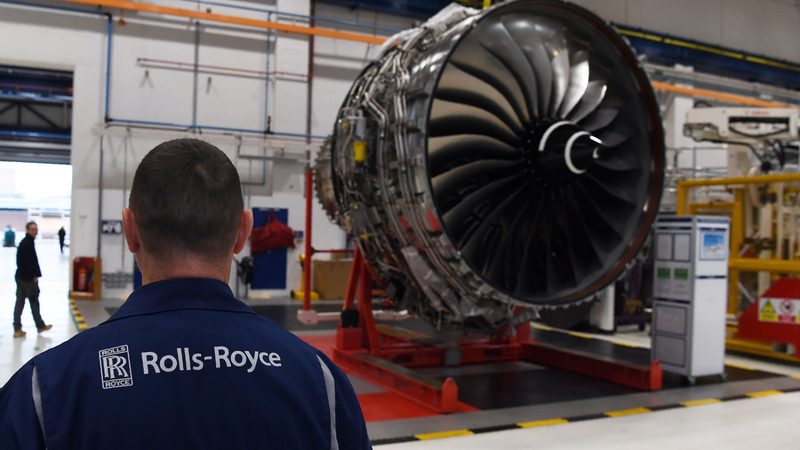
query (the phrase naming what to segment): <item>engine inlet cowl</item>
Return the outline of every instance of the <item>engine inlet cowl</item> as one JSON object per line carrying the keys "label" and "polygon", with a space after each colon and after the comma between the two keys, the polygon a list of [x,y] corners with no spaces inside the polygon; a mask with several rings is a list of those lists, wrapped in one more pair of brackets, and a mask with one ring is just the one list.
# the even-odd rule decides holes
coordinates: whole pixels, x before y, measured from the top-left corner
{"label": "engine inlet cowl", "polygon": [[450,6],[419,28],[399,34],[356,79],[340,109],[332,138],[324,146],[317,166],[318,194],[330,216],[358,241],[374,271],[389,288],[394,299],[434,322],[493,328],[508,321],[515,306],[558,307],[585,300],[617,278],[645,241],[659,204],[663,180],[664,142],[659,109],[648,79],[627,43],[600,18],[579,6],[552,0],[507,2],[483,11]]}

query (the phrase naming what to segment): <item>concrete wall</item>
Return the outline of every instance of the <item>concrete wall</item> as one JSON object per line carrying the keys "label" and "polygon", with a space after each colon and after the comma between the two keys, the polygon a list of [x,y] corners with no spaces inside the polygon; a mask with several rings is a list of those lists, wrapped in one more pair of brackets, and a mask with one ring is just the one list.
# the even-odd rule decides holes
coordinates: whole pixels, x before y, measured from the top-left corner
{"label": "concrete wall", "polygon": [[573,1],[588,8],[607,20],[724,46],[797,62],[800,57],[800,4],[794,0],[583,0]]}

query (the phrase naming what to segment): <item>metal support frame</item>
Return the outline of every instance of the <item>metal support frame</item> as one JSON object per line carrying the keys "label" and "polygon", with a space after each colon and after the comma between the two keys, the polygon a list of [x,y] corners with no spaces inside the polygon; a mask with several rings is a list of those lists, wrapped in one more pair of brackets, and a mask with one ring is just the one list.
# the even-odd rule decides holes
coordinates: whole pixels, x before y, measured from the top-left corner
{"label": "metal support frame", "polygon": [[65,131],[69,129],[58,125],[39,111],[29,104],[25,103],[21,103],[20,107],[25,109],[44,122],[53,129]]}
{"label": "metal support frame", "polygon": [[730,253],[732,257],[729,261],[729,285],[728,314],[736,314],[739,310],[738,300],[740,271],[763,271],[779,273],[798,273],[796,268],[800,266],[800,261],[780,260],[765,260],[753,258],[737,258],[745,240],[745,233],[744,226],[746,193],[744,188],[748,185],[756,185],[782,183],[800,182],[800,173],[780,173],[757,176],[682,180],[677,183],[677,196],[676,215],[691,215],[697,210],[690,201],[690,191],[696,188],[718,186],[733,188],[734,201],[730,209],[731,221],[730,244]]}
{"label": "metal support frame", "polygon": [[313,183],[313,172],[310,166],[307,166],[305,170],[305,196],[306,210],[305,225],[304,248],[304,253],[303,288],[303,294],[304,310],[309,310],[312,295],[311,290],[311,261],[312,215]]}
{"label": "metal support frame", "polygon": [[[50,133],[55,134],[69,132],[71,128],[64,119],[65,114],[71,115],[71,104],[64,102],[42,102],[35,99],[13,98],[7,98],[0,96],[0,115],[13,111],[11,114],[15,114],[15,120],[10,120],[6,122],[5,126],[12,127],[12,130],[21,131],[37,131],[43,133]],[[52,108],[58,108],[59,115],[62,117],[62,124],[58,124],[53,118],[47,117],[36,105]],[[26,111],[31,115],[43,123],[34,123],[29,116],[27,121],[22,111]],[[40,136],[37,140],[53,140],[50,137]],[[58,140],[69,139],[68,135]],[[65,107],[69,110],[67,112],[63,111]]]}
{"label": "metal support frame", "polygon": [[[455,347],[447,348],[422,341],[414,333],[375,323],[372,307],[372,274],[360,248],[356,247],[346,293],[340,325],[337,329],[334,359],[337,363],[367,379],[439,413],[451,413],[458,410],[458,386],[450,376],[442,382],[416,374],[408,368],[524,361],[554,367],[644,390],[661,389],[662,373],[660,362],[655,361],[645,366],[622,363],[598,357],[589,353],[561,348],[532,340],[529,321],[503,330],[495,336],[477,340],[473,339],[458,342]],[[353,318],[357,310],[357,321]]]}
{"label": "metal support frame", "polygon": [[0,108],[0,115],[1,115],[8,111],[17,106],[15,103],[11,103],[2,108]]}
{"label": "metal support frame", "polygon": [[[739,254],[745,243],[745,222],[747,203],[747,193],[744,188],[749,185],[800,183],[800,173],[780,173],[757,176],[708,179],[682,180],[678,182],[676,213],[680,215],[692,215],[703,207],[703,204],[690,203],[690,189],[711,186],[722,186],[732,188],[734,199],[733,203],[722,203],[720,210],[727,210],[731,217],[729,273],[729,296],[727,310],[728,315],[738,315],[736,325],[729,328],[726,346],[732,350],[796,362],[800,361],[800,326],[782,323],[763,322],[758,319],[759,301],[752,302],[739,316],[739,285],[742,272],[755,272],[800,275],[800,260],[780,259],[744,258]],[[784,278],[777,281],[765,292],[764,296],[781,295],[787,298],[800,298],[800,280],[792,278]],[[794,356],[774,351],[773,342],[796,344],[796,350]]]}

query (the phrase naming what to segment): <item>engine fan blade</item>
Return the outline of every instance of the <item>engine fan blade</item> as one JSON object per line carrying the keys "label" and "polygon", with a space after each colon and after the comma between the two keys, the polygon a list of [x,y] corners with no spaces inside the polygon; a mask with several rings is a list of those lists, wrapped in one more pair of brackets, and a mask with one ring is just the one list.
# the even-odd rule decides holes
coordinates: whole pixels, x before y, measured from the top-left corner
{"label": "engine fan blade", "polygon": [[[587,218],[586,223],[592,225],[587,227],[589,236],[591,236],[591,240],[601,246],[601,254],[607,255],[609,248],[613,248],[614,244],[622,239],[622,232],[624,217],[619,215],[610,214],[611,207],[611,203],[617,203],[617,198],[604,193],[605,199],[595,191],[580,185],[576,185],[574,191],[577,197],[581,198],[582,211]],[[608,197],[615,199],[609,202]]]}
{"label": "engine fan blade", "polygon": [[630,138],[629,134],[623,131],[606,131],[599,134],[599,137],[603,143],[604,147],[611,148],[617,147],[619,146]]}
{"label": "engine fan blade", "polygon": [[480,26],[477,32],[481,39],[481,45],[485,48],[504,64],[508,70],[514,77],[524,95],[530,116],[535,117],[540,116],[536,83],[537,76],[517,42],[510,34],[501,20],[487,21]]}
{"label": "engine fan blade", "polygon": [[570,77],[570,61],[569,48],[563,32],[562,26],[548,18],[542,17],[538,17],[533,24],[535,29],[542,37],[542,41],[546,52],[550,60],[552,68],[552,93],[548,107],[547,115],[552,116],[556,114],[563,100]]}
{"label": "engine fan blade", "polygon": [[568,117],[568,119],[574,122],[579,122],[591,113],[596,110],[598,106],[602,103],[604,97],[607,91],[607,86],[605,80],[591,80],[588,84],[584,95],[578,104]]}
{"label": "engine fan blade", "polygon": [[567,116],[579,102],[586,91],[589,81],[589,73],[590,69],[589,64],[588,53],[583,50],[570,52],[570,63],[571,67],[570,72],[569,84],[561,104],[559,107],[557,116],[562,118]]}
{"label": "engine fan blade", "polygon": [[519,117],[524,118],[523,122],[527,123],[531,120],[525,102],[525,97],[516,79],[506,68],[503,63],[482,46],[474,41],[470,36],[463,41],[458,51],[454,53],[449,63],[489,84],[502,94],[512,106]]}
{"label": "engine fan blade", "polygon": [[523,123],[505,97],[490,84],[459,69],[453,65],[449,65],[443,74],[436,92],[436,98],[451,102],[455,102],[483,109],[499,118],[511,129],[518,134],[524,130]]}
{"label": "engine fan blade", "polygon": [[454,161],[464,161],[471,162],[477,160],[491,159],[502,160],[517,160],[521,154],[519,149],[512,147],[501,141],[488,136],[473,134],[458,134],[447,136],[430,138],[428,142],[428,165],[431,176],[435,176],[452,167]]}
{"label": "engine fan blade", "polygon": [[537,208],[538,191],[532,192],[525,190],[516,193],[512,203],[510,203],[503,218],[503,237],[491,256],[491,260],[485,274],[490,279],[508,286],[512,291],[517,282],[514,277],[517,273],[512,267],[518,267],[520,258],[521,248],[532,237],[523,231],[531,212]]}
{"label": "engine fan blade", "polygon": [[542,41],[542,36],[538,33],[533,25],[534,18],[527,15],[510,14],[503,17],[504,24],[524,54],[536,74],[537,89],[539,101],[539,111],[546,111],[550,103],[553,80],[553,70],[549,57]]}
{"label": "engine fan blade", "polygon": [[518,174],[493,181],[479,188],[475,191],[469,194],[451,208],[444,213],[443,218],[445,225],[453,235],[455,240],[459,240],[463,232],[462,226],[473,213],[476,210],[480,209],[483,203],[490,202],[496,205],[498,201],[513,191],[518,188],[518,183],[520,179],[524,174]]}
{"label": "engine fan blade", "polygon": [[431,136],[436,137],[472,133],[484,135],[498,139],[515,148],[519,140],[518,136],[499,118],[482,109],[437,99],[433,103],[430,116]]}
{"label": "engine fan blade", "polygon": [[503,213],[516,197],[518,193],[525,191],[529,188],[529,184],[522,182],[520,186],[507,195],[503,196],[498,196],[495,203],[490,204],[476,213],[478,218],[475,222],[475,226],[471,226],[460,235],[457,244],[460,251],[464,252],[464,249],[470,241],[482,237],[490,225],[498,220],[499,215]]}
{"label": "engine fan blade", "polygon": [[433,191],[436,198],[440,198],[444,199],[461,192],[463,196],[468,189],[476,185],[480,185],[486,182],[514,174],[517,163],[512,161],[487,160],[489,161],[477,161],[457,167],[449,171],[432,178]]}
{"label": "engine fan blade", "polygon": [[[596,179],[592,173],[587,172],[585,177],[582,177],[579,184],[585,188],[589,192],[593,192],[599,201],[602,198],[601,195],[606,195],[616,200],[619,206],[628,205],[634,205],[630,192],[617,190],[612,186]],[[597,202],[593,202],[595,205]]]}
{"label": "engine fan blade", "polygon": [[635,172],[639,170],[638,165],[634,162],[630,162],[617,155],[613,155],[609,157],[603,156],[608,153],[619,153],[619,150],[607,149],[599,154],[602,155],[596,160],[595,164],[601,168],[615,172]]}
{"label": "engine fan blade", "polygon": [[606,107],[602,106],[592,113],[585,117],[582,121],[578,122],[580,126],[587,130],[594,132],[603,129],[611,124],[619,114],[619,107]]}

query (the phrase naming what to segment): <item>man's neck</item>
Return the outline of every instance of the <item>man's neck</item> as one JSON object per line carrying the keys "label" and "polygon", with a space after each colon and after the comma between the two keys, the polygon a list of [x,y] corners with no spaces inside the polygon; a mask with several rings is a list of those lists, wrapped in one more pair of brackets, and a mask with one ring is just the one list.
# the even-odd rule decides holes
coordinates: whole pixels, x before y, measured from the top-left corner
{"label": "man's neck", "polygon": [[173,259],[169,262],[154,258],[142,255],[137,258],[142,275],[142,281],[143,285],[159,281],[178,278],[203,278],[219,280],[225,283],[229,283],[232,259],[226,262],[224,261],[216,264],[212,264],[187,256]]}
{"label": "man's neck", "polygon": [[152,283],[171,279],[184,278],[201,278],[218,280],[228,284],[229,276],[222,277],[219,273],[215,272],[189,271],[173,271],[171,272],[159,272],[148,274],[142,273],[142,284],[145,285]]}

